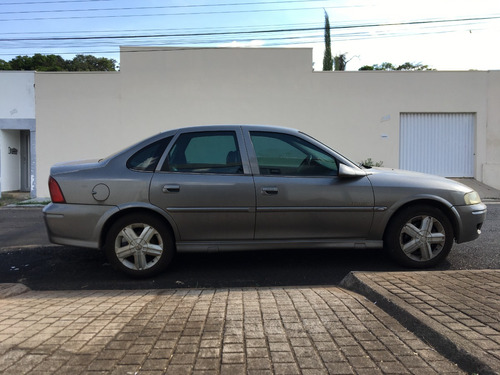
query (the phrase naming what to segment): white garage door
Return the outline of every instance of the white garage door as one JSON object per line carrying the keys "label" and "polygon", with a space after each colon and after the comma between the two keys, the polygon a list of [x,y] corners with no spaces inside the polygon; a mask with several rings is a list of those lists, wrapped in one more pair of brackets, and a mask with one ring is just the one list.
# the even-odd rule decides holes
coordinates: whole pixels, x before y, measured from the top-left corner
{"label": "white garage door", "polygon": [[446,177],[474,177],[474,133],[475,115],[470,113],[454,113],[436,114],[407,113],[401,114],[400,133],[400,168],[415,171],[434,174]]}

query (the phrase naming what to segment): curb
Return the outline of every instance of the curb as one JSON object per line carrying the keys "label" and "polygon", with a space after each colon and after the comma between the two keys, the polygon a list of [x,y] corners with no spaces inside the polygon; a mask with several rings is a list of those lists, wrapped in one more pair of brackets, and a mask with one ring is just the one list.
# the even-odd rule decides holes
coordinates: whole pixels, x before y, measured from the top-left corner
{"label": "curb", "polygon": [[363,272],[350,272],[341,282],[339,286],[363,295],[387,313],[396,319],[401,325],[436,349],[441,354],[449,360],[455,363],[463,370],[469,373],[492,374],[498,374],[482,356],[482,352],[472,343],[468,342],[451,330],[441,325],[436,323],[419,310],[408,304],[398,297],[392,294],[385,289],[378,286],[369,279],[369,273]]}
{"label": "curb", "polygon": [[31,289],[24,285],[19,283],[15,284],[10,283],[12,284],[0,284],[0,299],[8,298],[14,296],[15,296],[31,291]]}

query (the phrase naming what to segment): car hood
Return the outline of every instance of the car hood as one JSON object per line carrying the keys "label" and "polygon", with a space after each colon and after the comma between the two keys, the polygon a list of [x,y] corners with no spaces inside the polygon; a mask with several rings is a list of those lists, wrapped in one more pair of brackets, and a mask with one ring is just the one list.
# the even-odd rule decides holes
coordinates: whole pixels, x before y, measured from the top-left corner
{"label": "car hood", "polygon": [[406,186],[412,186],[419,187],[421,186],[430,188],[449,189],[463,191],[464,193],[472,191],[473,189],[461,183],[450,179],[435,175],[398,169],[374,167],[368,170],[371,182],[376,183],[391,182],[400,183]]}
{"label": "car hood", "polygon": [[378,204],[387,203],[395,200],[410,201],[414,199],[427,198],[447,201],[451,205],[464,205],[463,195],[467,193],[473,191],[473,189],[461,183],[442,177],[434,175],[403,170],[376,167],[367,170],[369,179],[371,181]]}

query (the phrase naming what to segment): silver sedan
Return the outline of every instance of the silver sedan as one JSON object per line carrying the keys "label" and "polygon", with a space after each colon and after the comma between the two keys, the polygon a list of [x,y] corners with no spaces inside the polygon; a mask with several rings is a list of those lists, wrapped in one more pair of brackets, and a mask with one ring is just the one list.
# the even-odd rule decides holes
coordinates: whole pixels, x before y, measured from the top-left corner
{"label": "silver sedan", "polygon": [[58,164],[51,168],[49,186],[52,202],[44,210],[44,217],[50,239],[53,243],[103,249],[112,265],[132,276],[149,277],[164,270],[177,252],[261,249],[362,248],[385,249],[402,265],[420,268],[434,266],[445,259],[454,244],[478,238],[487,210],[475,191],[459,183],[440,177],[392,169],[361,167],[300,131],[285,128],[262,126],[204,126],[166,131],[107,158],[99,160]]}

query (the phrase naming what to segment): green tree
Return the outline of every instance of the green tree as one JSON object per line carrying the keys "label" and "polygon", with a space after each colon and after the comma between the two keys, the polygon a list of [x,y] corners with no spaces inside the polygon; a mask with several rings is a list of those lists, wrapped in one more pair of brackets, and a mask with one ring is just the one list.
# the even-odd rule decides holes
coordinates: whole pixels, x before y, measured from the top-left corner
{"label": "green tree", "polygon": [[89,55],[77,55],[73,60],[66,60],[61,57],[62,56],[50,54],[52,55],[35,54],[34,56],[18,56],[7,62],[3,60],[0,60],[0,70],[16,70],[57,71],[116,71],[116,60],[104,58],[99,58]]}
{"label": "green tree", "polygon": [[428,65],[424,65],[420,63],[413,63],[407,62],[403,64],[396,67],[391,63],[385,62],[379,65],[377,64],[371,66],[367,65],[364,66],[359,69],[360,71],[373,70],[399,71],[412,71],[433,70]]}
{"label": "green tree", "polygon": [[16,56],[18,57],[12,59],[9,63],[11,67],[12,70],[34,70],[32,57],[26,56]]}
{"label": "green tree", "polygon": [[35,54],[32,59],[34,68],[34,70],[41,71],[62,71],[66,70],[67,62],[61,56],[55,55],[49,55]]}
{"label": "green tree", "polygon": [[347,62],[346,58],[346,54],[341,54],[334,57],[334,63],[335,71],[345,71]]}
{"label": "green tree", "polygon": [[114,59],[100,58],[90,55],[77,55],[71,62],[69,70],[72,71],[116,71],[116,62]]}
{"label": "green tree", "polygon": [[323,71],[332,71],[333,69],[333,61],[331,49],[330,27],[329,18],[327,13],[325,10],[325,29],[324,33],[325,45],[325,49],[323,61]]}
{"label": "green tree", "polygon": [[5,61],[1,59],[0,60],[0,70],[12,70],[12,69],[9,62]]}
{"label": "green tree", "polygon": [[406,71],[414,71],[429,70],[434,70],[428,67],[428,65],[424,65],[420,63],[413,63],[407,62],[403,64],[399,66],[398,66],[397,70]]}

